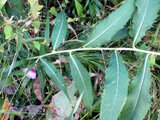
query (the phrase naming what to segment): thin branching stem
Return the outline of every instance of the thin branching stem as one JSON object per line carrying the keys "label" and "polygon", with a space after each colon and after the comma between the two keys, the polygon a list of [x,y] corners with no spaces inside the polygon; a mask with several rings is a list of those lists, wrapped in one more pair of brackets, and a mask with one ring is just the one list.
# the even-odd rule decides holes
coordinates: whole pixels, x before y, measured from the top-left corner
{"label": "thin branching stem", "polygon": [[32,59],[36,59],[52,55],[56,54],[67,53],[75,52],[80,51],[87,51],[100,50],[113,51],[113,50],[120,51],[134,51],[148,54],[159,55],[160,57],[160,52],[156,52],[152,51],[143,50],[135,48],[78,48],[76,49],[65,50],[57,51],[53,51],[50,53],[45,54],[40,56],[32,57],[28,58],[28,60]]}

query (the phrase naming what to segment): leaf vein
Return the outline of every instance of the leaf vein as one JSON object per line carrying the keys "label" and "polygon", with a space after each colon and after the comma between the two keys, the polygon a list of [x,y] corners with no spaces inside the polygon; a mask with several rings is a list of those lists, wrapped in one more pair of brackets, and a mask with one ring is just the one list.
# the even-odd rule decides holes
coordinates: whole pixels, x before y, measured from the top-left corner
{"label": "leaf vein", "polygon": [[55,73],[46,62],[41,59],[42,62],[46,65],[56,78],[61,85],[63,85],[63,84],[60,80],[56,75]]}

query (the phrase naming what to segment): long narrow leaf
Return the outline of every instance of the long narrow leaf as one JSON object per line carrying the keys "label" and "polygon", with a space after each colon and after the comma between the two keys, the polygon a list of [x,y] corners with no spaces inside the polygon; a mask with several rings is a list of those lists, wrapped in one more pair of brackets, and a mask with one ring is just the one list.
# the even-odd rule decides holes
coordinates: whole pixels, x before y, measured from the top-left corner
{"label": "long narrow leaf", "polygon": [[124,64],[120,56],[115,52],[115,53],[112,57],[109,63],[109,67],[108,67],[105,79],[106,81],[104,90],[101,104],[101,108],[100,119],[103,120],[117,120],[118,117],[125,103],[127,97],[127,93],[128,89],[129,81],[128,73]]}
{"label": "long narrow leaf", "polygon": [[52,33],[52,46],[54,50],[57,49],[65,37],[67,30],[68,25],[67,22],[66,15],[64,11],[61,12],[61,14],[60,12],[56,18],[55,26],[54,27]]}
{"label": "long narrow leaf", "polygon": [[80,4],[77,0],[73,0],[75,1],[75,5],[78,16],[81,17],[83,10],[83,6],[82,8],[81,2]]}
{"label": "long narrow leaf", "polygon": [[47,43],[49,43],[50,30],[49,21],[49,12],[47,12],[46,24],[45,33],[45,38],[47,39]]}
{"label": "long narrow leaf", "polygon": [[110,15],[99,24],[96,27],[90,35],[84,47],[92,47],[98,45],[102,45],[102,44],[110,42],[112,37],[121,29],[123,28],[123,27],[130,18],[133,12],[135,7],[134,6],[134,0],[127,0],[122,6]]}
{"label": "long narrow leaf", "polygon": [[42,68],[41,70],[42,67],[38,65],[37,68],[37,70],[39,77],[41,88],[41,90],[44,96],[44,94],[45,82],[44,77],[42,73]]}
{"label": "long narrow leaf", "polygon": [[1,0],[0,7],[1,10],[2,8],[5,4],[7,1],[8,0]]}
{"label": "long narrow leaf", "polygon": [[21,48],[24,41],[23,42],[21,30],[19,29],[17,34],[18,36],[16,48],[16,52],[11,65],[9,72],[8,71],[8,76],[9,76],[13,69],[13,67],[16,61]]}
{"label": "long narrow leaf", "polygon": [[53,64],[48,62],[47,60],[43,59],[41,59],[41,62],[44,67],[44,68],[46,72],[46,73],[57,86],[57,87],[65,93],[67,97],[68,97],[66,84],[64,78],[62,76]]}
{"label": "long narrow leaf", "polygon": [[92,87],[89,74],[82,64],[79,61],[74,55],[70,55],[70,64],[71,72],[73,79],[75,83],[75,85],[81,95],[84,92],[82,100],[83,100],[83,103],[86,108],[87,108],[90,112],[93,101],[93,98]]}
{"label": "long narrow leaf", "polygon": [[149,109],[151,104],[151,96],[149,92],[150,87],[151,83],[150,69],[148,60],[148,56],[147,56],[143,66],[140,72],[132,81],[129,88],[129,94],[125,105],[120,117],[120,120],[143,120]]}
{"label": "long narrow leaf", "polygon": [[152,25],[155,21],[156,17],[158,16],[157,13],[160,8],[160,0],[137,0],[136,3],[137,9],[138,9],[136,13],[133,18],[133,23],[132,28],[130,33],[133,38],[134,36],[134,44],[136,44],[141,41],[141,39],[145,34],[146,30],[152,27]]}
{"label": "long narrow leaf", "polygon": [[2,89],[3,91],[3,89],[6,84],[7,80],[15,66],[16,61],[19,54],[21,48],[24,41],[23,42],[22,36],[21,29],[19,29],[17,34],[18,36],[16,48],[16,51],[13,59],[9,69],[8,74],[6,78],[6,80],[3,85]]}

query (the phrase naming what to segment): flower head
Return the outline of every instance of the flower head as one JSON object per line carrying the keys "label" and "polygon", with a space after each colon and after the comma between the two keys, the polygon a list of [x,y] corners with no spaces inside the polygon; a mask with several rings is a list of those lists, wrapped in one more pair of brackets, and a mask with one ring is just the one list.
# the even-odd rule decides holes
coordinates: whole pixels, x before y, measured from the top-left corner
{"label": "flower head", "polygon": [[[31,79],[36,79],[36,73],[34,69],[32,69],[27,73],[27,77]],[[25,74],[26,72],[28,69],[29,68],[23,68],[22,70]]]}

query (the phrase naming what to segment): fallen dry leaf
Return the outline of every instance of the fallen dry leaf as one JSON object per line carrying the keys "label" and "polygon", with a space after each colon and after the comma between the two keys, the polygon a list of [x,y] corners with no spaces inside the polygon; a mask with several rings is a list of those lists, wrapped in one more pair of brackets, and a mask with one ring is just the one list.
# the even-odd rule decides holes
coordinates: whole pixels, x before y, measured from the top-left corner
{"label": "fallen dry leaf", "polygon": [[43,95],[41,89],[40,81],[38,77],[37,77],[33,83],[34,93],[37,99],[42,102],[43,100]]}
{"label": "fallen dry leaf", "polygon": [[54,88],[55,92],[59,92],[60,90],[55,84],[52,80],[49,80],[51,86]]}
{"label": "fallen dry leaf", "polygon": [[72,26],[70,25],[72,24],[68,24],[68,29],[70,29],[74,34],[77,40],[78,40],[78,36],[76,32]]}
{"label": "fallen dry leaf", "polygon": [[61,114],[60,109],[56,107],[55,103],[52,99],[52,102],[48,105],[44,105],[45,108],[48,108],[47,112],[48,116],[47,114],[47,119],[58,120],[60,120],[60,117],[59,117]]}
{"label": "fallen dry leaf", "polygon": [[10,111],[16,113],[16,116],[20,118],[21,120],[24,119],[24,115],[25,111],[24,108],[20,108],[12,107]]}
{"label": "fallen dry leaf", "polygon": [[[52,104],[52,108],[53,112],[52,110],[53,116],[53,120],[59,120],[60,119],[59,115],[60,117],[62,113],[61,112],[60,108],[56,107],[54,99],[52,99],[51,106]],[[54,115],[55,115],[55,116],[54,117]]]}
{"label": "fallen dry leaf", "polygon": [[52,97],[51,103],[48,105],[44,105],[45,108],[48,108],[47,112],[46,119],[59,120],[65,120],[66,117],[67,119],[70,115],[76,103],[76,97],[73,95],[75,94],[77,90],[74,85],[73,82],[70,86],[69,85],[67,89],[68,93],[68,94],[71,100],[69,100],[67,96],[61,91],[56,94]]}
{"label": "fallen dry leaf", "polygon": [[9,85],[3,89],[3,92],[9,95],[14,95],[16,91],[16,87],[13,85]]}
{"label": "fallen dry leaf", "polygon": [[20,108],[12,107],[10,110],[10,112],[12,112],[16,113],[16,117],[17,117],[22,120],[22,119],[26,119],[28,117],[32,117],[33,118],[38,112],[42,112],[42,106],[40,105],[31,105],[24,107]]}
{"label": "fallen dry leaf", "polygon": [[42,106],[40,104],[39,106],[35,105],[31,105],[27,106],[27,108],[28,112],[29,110],[28,116],[33,118],[36,114],[42,110]]}
{"label": "fallen dry leaf", "polygon": [[8,113],[1,113],[0,118],[0,120],[8,120],[9,118],[9,112],[12,106],[9,101],[7,97],[4,102],[2,107],[2,111],[8,111]]}

